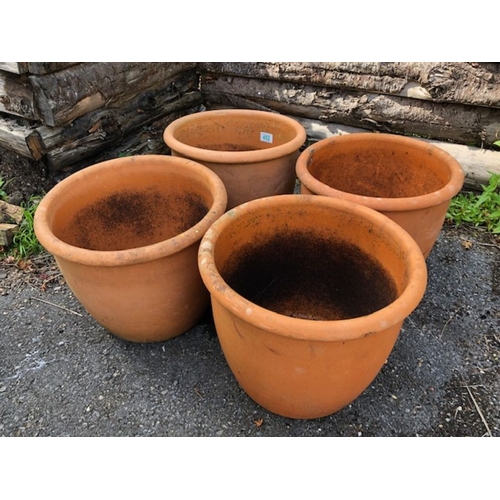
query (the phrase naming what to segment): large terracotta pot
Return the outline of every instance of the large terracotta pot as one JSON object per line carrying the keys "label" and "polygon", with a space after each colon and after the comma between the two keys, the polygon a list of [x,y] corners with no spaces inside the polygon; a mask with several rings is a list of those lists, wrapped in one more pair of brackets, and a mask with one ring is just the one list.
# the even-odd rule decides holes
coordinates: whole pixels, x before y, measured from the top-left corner
{"label": "large terracotta pot", "polygon": [[201,280],[197,265],[197,255],[200,239],[212,223],[226,210],[226,192],[221,180],[207,168],[189,160],[167,156],[147,155],[115,159],[100,163],[77,172],[60,182],[43,198],[36,211],[34,221],[35,232],[41,244],[54,256],[67,283],[81,303],[98,322],[118,337],[135,342],[162,341],[183,333],[196,323],[209,305],[209,295]]}
{"label": "large terracotta pot", "polygon": [[164,132],[164,140],[171,150],[173,156],[182,156],[204,164],[215,172],[224,182],[228,196],[228,209],[256,198],[275,195],[292,193],[295,185],[295,164],[299,154],[299,149],[305,141],[306,133],[301,124],[291,118],[275,113],[251,110],[230,109],[199,112],[179,118],[167,126]]}
{"label": "large terracotta pot", "polygon": [[285,195],[254,200],[229,211],[214,223],[202,239],[198,259],[202,279],[210,292],[215,325],[223,352],[236,379],[249,396],[269,411],[291,418],[317,418],[336,412],[355,399],[373,381],[392,350],[405,318],[417,307],[425,291],[427,275],[425,260],[417,244],[401,227],[383,215],[369,208],[343,200],[319,196]]}
{"label": "large terracotta pot", "polygon": [[449,154],[438,147],[417,139],[388,134],[370,133],[358,133],[324,139],[312,145],[303,151],[296,164],[296,172],[301,184],[301,193],[322,195],[339,198],[358,203],[379,211],[398,223],[417,241],[425,257],[429,255],[441,229],[452,197],[456,195],[463,186],[464,174],[458,162]]}

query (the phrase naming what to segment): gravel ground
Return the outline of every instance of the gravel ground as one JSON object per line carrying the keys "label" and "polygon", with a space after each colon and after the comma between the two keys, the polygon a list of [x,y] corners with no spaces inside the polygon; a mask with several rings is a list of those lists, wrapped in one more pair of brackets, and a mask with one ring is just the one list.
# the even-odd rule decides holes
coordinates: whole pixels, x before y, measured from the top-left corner
{"label": "gravel ground", "polygon": [[197,326],[177,338],[159,344],[132,344],[116,338],[96,323],[80,305],[64,282],[50,256],[40,256],[22,270],[8,259],[0,262],[0,436],[405,436],[500,436],[500,248],[497,241],[479,231],[445,226],[428,260],[429,282],[425,297],[413,314],[406,320],[397,344],[379,375],[367,390],[343,410],[328,417],[312,420],[293,420],[271,414],[250,399],[237,384],[224,359],[209,311]]}

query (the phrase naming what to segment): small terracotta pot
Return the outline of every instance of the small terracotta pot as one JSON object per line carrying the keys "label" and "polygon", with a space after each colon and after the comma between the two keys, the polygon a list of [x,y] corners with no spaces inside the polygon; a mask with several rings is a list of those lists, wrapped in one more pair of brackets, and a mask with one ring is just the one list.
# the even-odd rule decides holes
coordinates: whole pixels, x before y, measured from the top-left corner
{"label": "small terracotta pot", "polygon": [[118,337],[135,342],[149,342],[162,341],[183,333],[196,323],[209,305],[209,295],[201,280],[197,265],[197,253],[200,240],[207,229],[226,209],[226,192],[221,180],[207,168],[189,160],[167,156],[147,155],[114,159],[91,166],[71,175],[58,184],[43,198],[36,211],[34,221],[36,235],[46,250],[53,254],[66,281],[74,294],[95,320]]}
{"label": "small terracotta pot", "polygon": [[251,110],[232,109],[200,112],[179,118],[167,126],[164,132],[164,140],[174,156],[182,156],[204,164],[215,172],[224,182],[228,196],[228,209],[256,198],[282,194],[291,194],[295,186],[295,164],[299,154],[299,149],[305,141],[306,133],[301,124],[291,118],[275,113]]}
{"label": "small terracotta pot", "polygon": [[301,193],[322,195],[339,198],[358,203],[379,211],[398,223],[417,241],[425,257],[429,255],[441,229],[451,200],[463,187],[464,175],[460,165],[450,154],[435,146],[416,139],[389,134],[369,133],[358,133],[350,135],[336,136],[319,141],[303,151],[296,164],[296,172],[301,184]]}
{"label": "small terracotta pot", "polygon": [[214,223],[202,239],[198,259],[202,279],[210,292],[215,325],[225,357],[236,379],[249,396],[269,411],[291,418],[317,418],[336,412],[355,399],[373,381],[392,350],[405,318],[417,307],[426,289],[427,274],[425,260],[417,244],[401,227],[385,216],[369,208],[343,200],[319,196],[285,195],[254,200],[229,211]]}

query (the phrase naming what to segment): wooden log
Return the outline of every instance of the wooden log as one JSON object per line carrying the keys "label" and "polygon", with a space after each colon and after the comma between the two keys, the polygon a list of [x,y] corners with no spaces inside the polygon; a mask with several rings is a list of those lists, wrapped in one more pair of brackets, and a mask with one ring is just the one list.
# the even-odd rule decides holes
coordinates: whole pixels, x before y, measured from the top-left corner
{"label": "wooden log", "polygon": [[231,100],[236,96],[281,113],[357,127],[366,128],[376,131],[415,135],[432,139],[488,147],[500,137],[500,109],[458,104],[443,104],[434,102],[380,94],[374,94],[313,86],[247,78],[221,76],[202,79],[202,89],[206,103],[231,104]]}
{"label": "wooden log", "polygon": [[34,102],[32,89],[26,78],[0,71],[0,112],[4,112],[10,114],[18,116],[31,120],[35,120]]}
{"label": "wooden log", "polygon": [[0,200],[0,223],[18,224],[22,221],[24,214],[24,209],[16,205],[13,205],[2,200]]}
{"label": "wooden log", "polygon": [[33,126],[9,116],[0,114],[0,146],[1,146],[24,157],[34,159],[40,159],[38,158],[34,158],[27,144],[27,137],[33,132]]}
{"label": "wooden log", "polygon": [[278,62],[208,62],[200,64],[200,70],[205,80],[209,78],[211,73],[280,81],[284,83],[295,83],[313,85],[329,88],[348,89],[444,102],[493,107],[500,107],[500,63],[462,62]]}
{"label": "wooden log", "polygon": [[126,135],[137,133],[139,129],[147,127],[154,121],[164,116],[181,111],[184,109],[201,103],[201,95],[199,91],[191,91],[179,98],[164,104],[161,108],[154,113],[137,113],[137,108],[130,108],[126,111],[122,110],[114,116],[103,114],[93,128],[89,129],[88,133],[73,140],[60,145],[47,152],[45,156],[50,172],[54,173],[63,168],[94,154],[100,149],[109,148],[121,140]]}
{"label": "wooden log", "polygon": [[[452,155],[461,165],[466,177],[464,187],[475,190],[481,190],[481,184],[487,184],[489,179],[492,174],[500,174],[500,151],[496,151],[426,139],[416,138],[435,145]],[[292,116],[304,126],[309,140],[314,141],[318,141],[333,136],[364,132],[370,132],[370,130],[352,127],[347,127],[341,124],[328,123]]]}
{"label": "wooden log", "polygon": [[7,247],[12,243],[13,238],[15,234],[19,228],[19,226],[15,224],[0,223],[0,246]]}
{"label": "wooden log", "polygon": [[69,144],[97,131],[107,134],[111,133],[119,128],[125,134],[139,122],[140,125],[147,118],[153,118],[162,113],[165,106],[189,92],[197,91],[198,81],[195,70],[179,74],[167,80],[156,86],[130,97],[128,101],[117,104],[112,104],[89,113],[75,120],[70,126],[50,127],[43,125],[36,128],[28,139],[28,145],[35,151],[39,151],[42,155],[64,144]]}
{"label": "wooden log", "polygon": [[41,76],[30,76],[29,79],[34,91],[35,104],[40,114],[39,118],[43,124],[50,126],[57,126],[70,123],[77,118],[108,104],[116,104],[141,91],[156,85],[178,74],[195,68],[196,63],[85,63],[70,67],[58,72]]}
{"label": "wooden log", "polygon": [[1,70],[17,74],[31,73],[32,74],[44,74],[60,70],[81,63],[71,62],[0,62],[0,70]]}
{"label": "wooden log", "polygon": [[178,118],[185,115],[201,111],[205,109],[203,105],[199,104],[192,107],[186,108],[168,115],[142,129],[136,133],[130,134],[111,147],[100,150],[94,155],[73,163],[61,169],[54,175],[54,179],[58,182],[68,176],[75,172],[93,164],[122,156],[126,156],[150,154],[170,154],[170,150],[163,141],[163,131],[169,123]]}
{"label": "wooden log", "polygon": [[0,70],[8,72],[17,74],[21,74],[23,71],[20,69],[20,65],[24,63],[10,62],[0,62]]}

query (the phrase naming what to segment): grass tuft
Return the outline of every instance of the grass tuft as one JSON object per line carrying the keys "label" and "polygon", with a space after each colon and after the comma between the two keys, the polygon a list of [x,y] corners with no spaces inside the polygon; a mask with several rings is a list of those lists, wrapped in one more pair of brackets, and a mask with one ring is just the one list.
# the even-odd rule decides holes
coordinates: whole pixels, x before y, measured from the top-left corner
{"label": "grass tuft", "polygon": [[482,185],[482,193],[461,193],[454,197],[451,202],[446,217],[453,222],[458,225],[465,223],[470,224],[476,227],[483,226],[490,232],[494,234],[500,234],[500,174],[492,174],[487,185]]}
{"label": "grass tuft", "polygon": [[7,251],[5,256],[12,256],[18,261],[23,261],[43,252],[44,250],[35,235],[34,228],[34,215],[41,198],[40,196],[32,196],[27,203],[22,203],[21,205],[24,210],[24,216],[19,226],[19,230],[14,234],[13,240]]}

